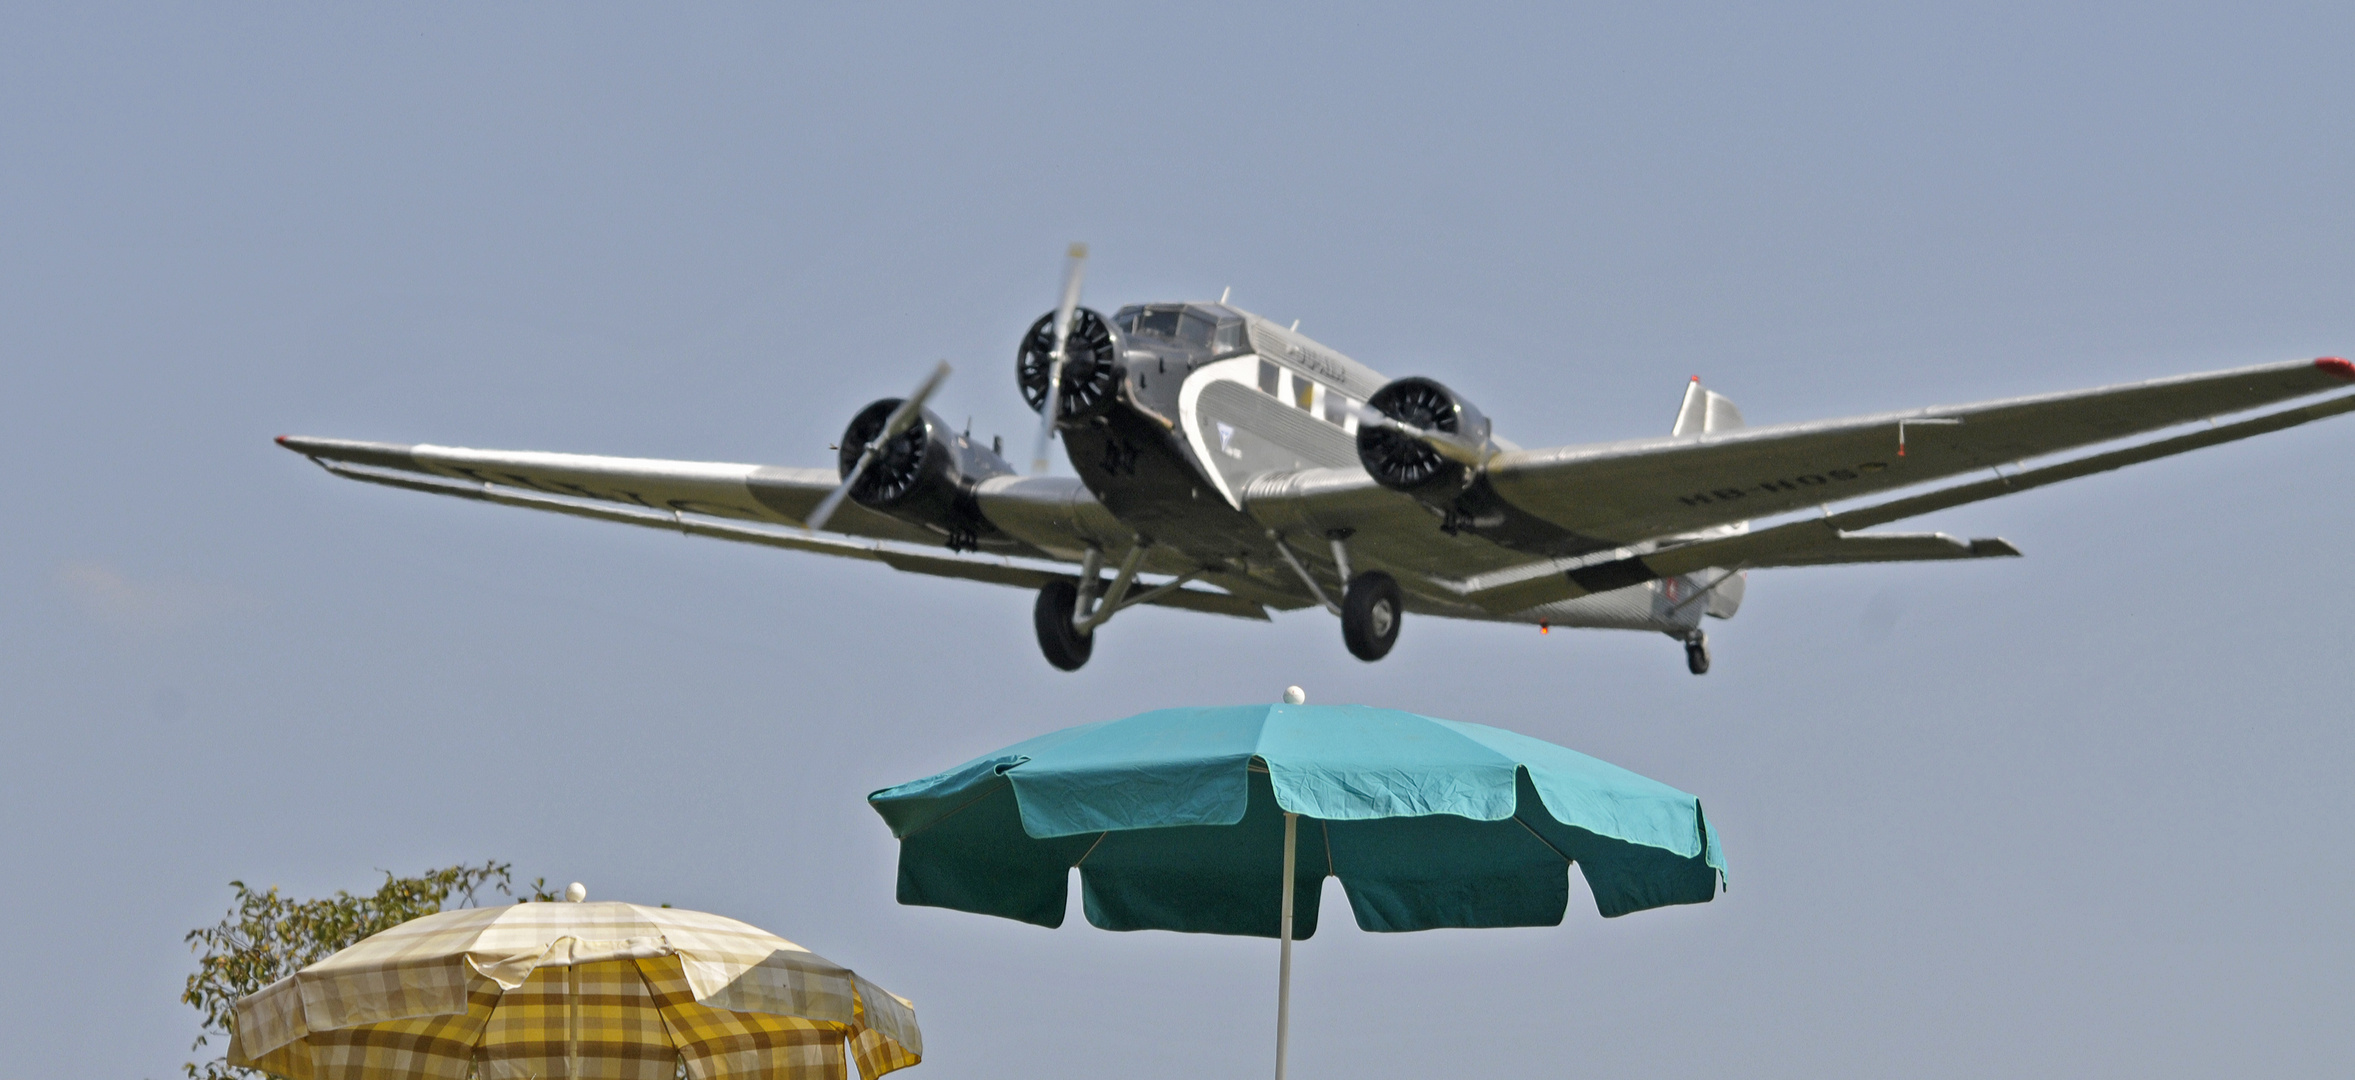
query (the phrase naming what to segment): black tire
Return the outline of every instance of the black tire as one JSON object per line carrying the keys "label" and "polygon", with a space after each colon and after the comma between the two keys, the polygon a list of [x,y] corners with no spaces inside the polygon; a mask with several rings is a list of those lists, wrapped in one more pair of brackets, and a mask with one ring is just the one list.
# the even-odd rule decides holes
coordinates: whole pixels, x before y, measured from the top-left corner
{"label": "black tire", "polygon": [[1345,643],[1352,654],[1363,661],[1374,662],[1384,658],[1395,644],[1403,617],[1402,594],[1394,579],[1382,571],[1367,571],[1359,574],[1348,583],[1342,606],[1341,620]]}
{"label": "black tire", "polygon": [[1086,664],[1092,653],[1092,635],[1081,635],[1072,624],[1078,592],[1076,583],[1058,578],[1042,586],[1034,607],[1034,622],[1041,650],[1050,664],[1063,671],[1077,671]]}
{"label": "black tire", "polygon": [[1710,656],[1705,639],[1698,637],[1685,641],[1689,673],[1697,676],[1706,674],[1710,669]]}

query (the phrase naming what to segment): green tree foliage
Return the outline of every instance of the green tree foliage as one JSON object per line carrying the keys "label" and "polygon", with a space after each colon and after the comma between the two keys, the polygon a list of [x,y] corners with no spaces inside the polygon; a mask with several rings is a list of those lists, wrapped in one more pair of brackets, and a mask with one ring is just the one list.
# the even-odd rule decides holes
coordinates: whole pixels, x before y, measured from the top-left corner
{"label": "green tree foliage", "polygon": [[[450,906],[476,906],[486,889],[504,897],[514,897],[510,864],[490,861],[477,865],[456,865],[402,878],[386,871],[383,885],[372,894],[355,895],[339,890],[331,898],[295,899],[282,896],[276,886],[258,892],[241,881],[231,881],[235,902],[218,925],[189,931],[185,939],[199,958],[196,972],[189,976],[181,999],[203,1014],[202,1032],[191,1049],[203,1050],[216,1036],[225,1042],[233,1030],[235,1001],[374,933]],[[273,1074],[228,1066],[223,1056],[185,1064],[184,1071],[189,1080],[239,1080]],[[542,878],[527,885],[529,901],[556,901]]]}

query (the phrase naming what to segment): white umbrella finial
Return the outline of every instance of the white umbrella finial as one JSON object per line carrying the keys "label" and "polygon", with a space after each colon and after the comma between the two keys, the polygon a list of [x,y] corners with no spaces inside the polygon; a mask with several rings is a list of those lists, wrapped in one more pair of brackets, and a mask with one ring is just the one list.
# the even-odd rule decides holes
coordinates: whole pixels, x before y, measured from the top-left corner
{"label": "white umbrella finial", "polygon": [[1304,704],[1306,700],[1305,691],[1300,687],[1296,685],[1286,687],[1283,696],[1284,703],[1294,705]]}
{"label": "white umbrella finial", "polygon": [[573,882],[568,885],[564,893],[565,899],[569,902],[577,903],[584,902],[587,894],[585,886],[579,882]]}

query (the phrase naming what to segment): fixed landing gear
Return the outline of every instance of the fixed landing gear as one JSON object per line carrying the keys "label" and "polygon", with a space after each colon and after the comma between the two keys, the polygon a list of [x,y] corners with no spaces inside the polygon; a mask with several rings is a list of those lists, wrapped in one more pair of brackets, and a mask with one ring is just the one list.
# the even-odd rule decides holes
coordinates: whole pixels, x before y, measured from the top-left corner
{"label": "fixed landing gear", "polygon": [[1348,582],[1340,613],[1345,643],[1352,654],[1361,660],[1371,662],[1383,659],[1395,644],[1403,614],[1402,594],[1396,582],[1389,574],[1379,571],[1367,571],[1357,575]]}
{"label": "fixed landing gear", "polygon": [[1145,556],[1153,541],[1140,536],[1128,551],[1108,586],[1100,578],[1103,560],[1101,549],[1090,547],[1081,562],[1079,581],[1058,577],[1043,584],[1034,607],[1034,624],[1042,651],[1052,666],[1065,671],[1076,671],[1086,663],[1092,652],[1093,632],[1121,609],[1157,599],[1179,589],[1205,572],[1203,568],[1176,575],[1172,580],[1139,592],[1132,591]]}
{"label": "fixed landing gear", "polygon": [[1041,650],[1050,664],[1063,671],[1076,671],[1085,665],[1092,654],[1092,633],[1082,633],[1076,628],[1074,617],[1078,599],[1078,586],[1072,581],[1057,578],[1042,586],[1034,607],[1034,621]]}
{"label": "fixed landing gear", "polygon": [[1697,676],[1706,674],[1710,668],[1710,656],[1707,646],[1705,633],[1699,630],[1695,630],[1682,639],[1684,643],[1689,673]]}

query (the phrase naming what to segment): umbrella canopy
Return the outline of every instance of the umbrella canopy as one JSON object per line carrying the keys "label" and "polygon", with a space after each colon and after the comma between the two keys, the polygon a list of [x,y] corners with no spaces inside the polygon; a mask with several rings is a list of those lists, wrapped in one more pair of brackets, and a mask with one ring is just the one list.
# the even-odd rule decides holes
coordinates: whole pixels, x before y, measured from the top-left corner
{"label": "umbrella canopy", "polygon": [[1006,748],[937,775],[875,792],[868,799],[901,841],[898,900],[1059,926],[1066,910],[1069,870],[1079,868],[1088,922],[1112,930],[1157,929],[1277,937],[1284,936],[1286,818],[1297,815],[1295,938],[1315,933],[1320,880],[1339,876],[1359,926],[1368,931],[1558,925],[1567,910],[1569,865],[1580,868],[1602,916],[1711,900],[1723,882],[1723,855],[1696,797],[1577,752],[1500,729],[1369,707],[1278,704],[1163,710],[1059,731]]}
{"label": "umbrella canopy", "polygon": [[920,1061],[921,1039],[911,1004],[804,948],[736,920],[685,910],[603,902],[522,904],[456,910],[420,917],[370,937],[240,1000],[227,1061],[301,1080],[598,1078],[602,1080],[672,1080],[681,1063],[695,1080],[748,1077],[838,1080],[846,1076],[846,1048],[867,1080]]}

